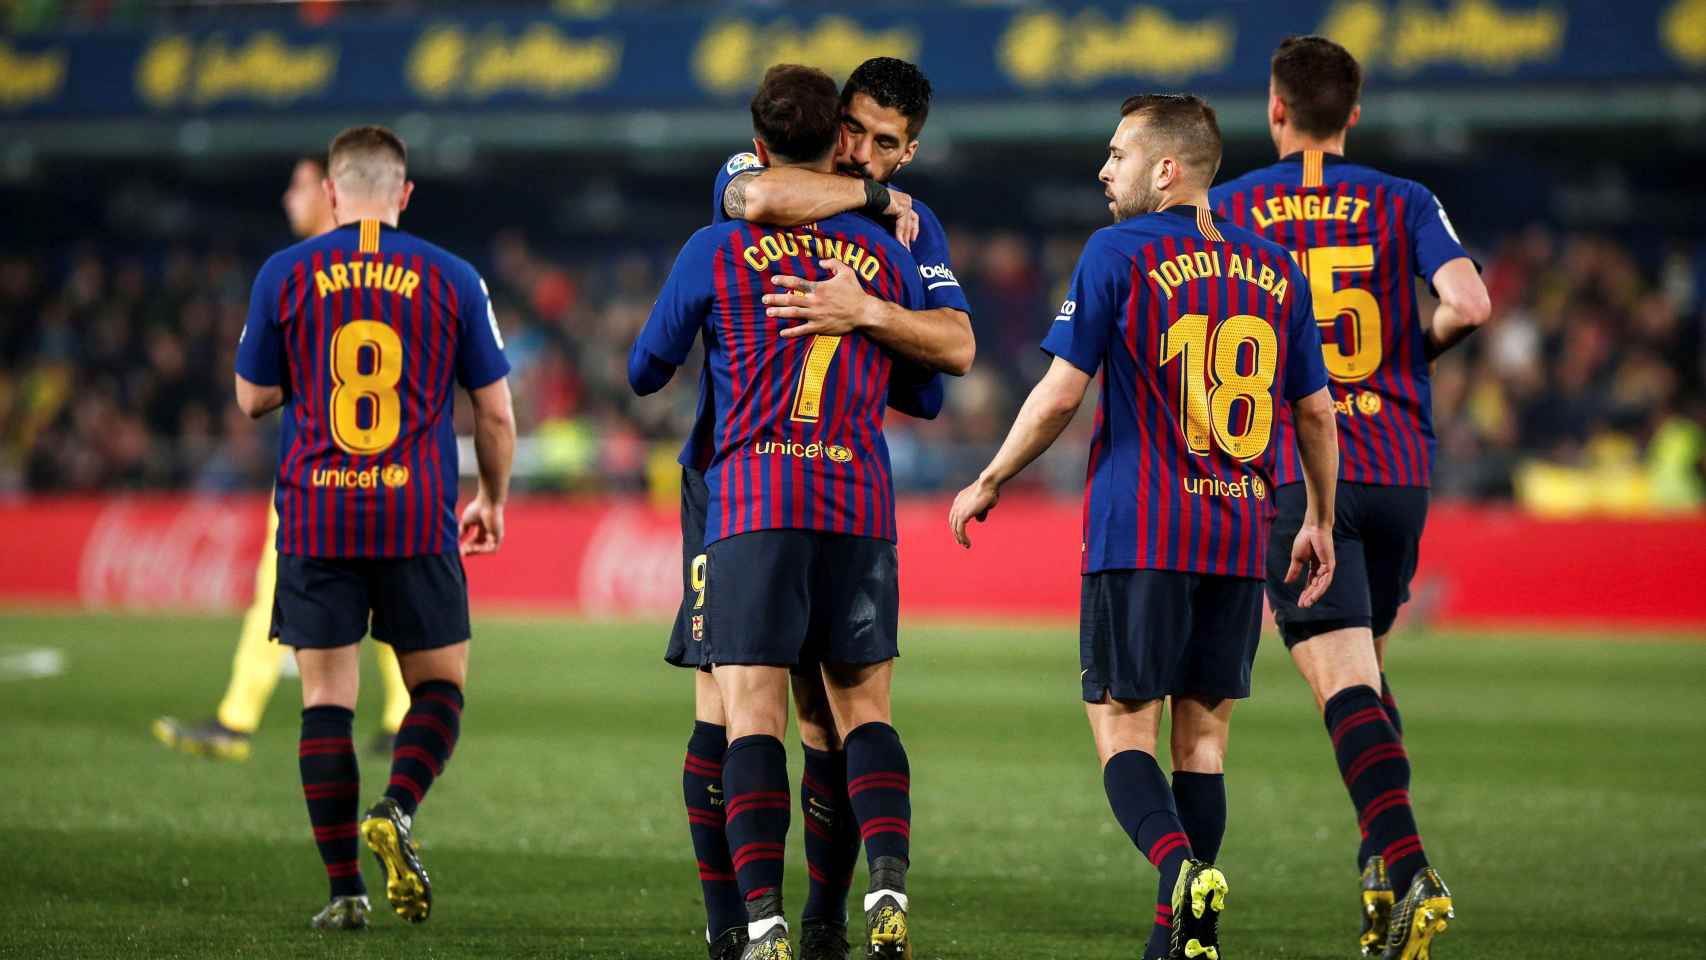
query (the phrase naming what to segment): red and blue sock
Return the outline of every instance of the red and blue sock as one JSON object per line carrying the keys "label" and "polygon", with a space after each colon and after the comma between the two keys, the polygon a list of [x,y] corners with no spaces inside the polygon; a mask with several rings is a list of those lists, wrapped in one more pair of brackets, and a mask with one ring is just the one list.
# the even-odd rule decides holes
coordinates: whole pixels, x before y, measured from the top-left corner
{"label": "red and blue sock", "polygon": [[1374,688],[1360,684],[1335,694],[1324,706],[1324,716],[1342,776],[1358,816],[1359,826],[1369,853],[1383,856],[1394,890],[1402,896],[1416,873],[1428,864],[1409,799],[1410,766],[1405,749]]}
{"label": "red and blue sock", "polygon": [[358,860],[359,767],[352,740],[353,710],[339,706],[316,706],[303,709],[299,745],[299,769],[313,833],[330,882],[331,897],[364,895],[366,891]]}
{"label": "red and blue sock", "polygon": [[1178,814],[1196,859],[1212,863],[1217,860],[1225,831],[1227,819],[1227,806],[1224,774],[1213,774],[1184,771],[1174,771],[1172,778],[1172,789]]}
{"label": "red and blue sock", "polygon": [[683,773],[683,792],[707,915],[707,934],[714,939],[733,927],[744,927],[748,919],[731,861],[726,831],[722,781],[723,762],[727,745],[725,727],[697,721],[688,744]]}
{"label": "red and blue sock", "polygon": [[809,879],[802,919],[824,919],[836,922],[846,922],[846,902],[861,844],[859,824],[848,796],[846,754],[842,751],[824,751],[804,744],[804,767],[801,780],[801,807],[806,829],[804,839]]}
{"label": "red and blue sock", "polygon": [[1172,919],[1171,899],[1180,869],[1193,855],[1192,846],[1176,807],[1172,787],[1153,756],[1137,749],[1116,753],[1104,767],[1104,786],[1112,811],[1132,841],[1159,872],[1154,922],[1144,957],[1164,957],[1169,952]]}
{"label": "red and blue sock", "polygon": [[459,735],[460,717],[464,704],[462,690],[450,681],[435,680],[422,683],[411,690],[411,705],[403,720],[395,741],[390,780],[384,795],[396,801],[406,814],[413,816],[422,800],[452,754]]}
{"label": "red and blue sock", "polygon": [[779,739],[765,735],[751,735],[736,739],[728,746],[723,760],[722,781],[724,789],[727,842],[749,925],[782,915],[782,885],[785,847],[791,808],[785,749]]}
{"label": "red and blue sock", "polygon": [[870,722],[855,728],[845,739],[849,800],[858,822],[870,872],[870,892],[885,889],[904,894],[905,870],[910,863],[910,772],[908,758],[896,730],[888,723]]}

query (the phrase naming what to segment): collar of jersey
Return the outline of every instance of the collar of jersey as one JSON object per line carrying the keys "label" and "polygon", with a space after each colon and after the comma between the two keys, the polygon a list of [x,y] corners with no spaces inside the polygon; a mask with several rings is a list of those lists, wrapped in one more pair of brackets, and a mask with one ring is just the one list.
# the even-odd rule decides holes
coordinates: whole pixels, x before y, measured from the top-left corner
{"label": "collar of jersey", "polygon": [[[1324,165],[1329,165],[1347,161],[1343,155],[1322,151]],[[1281,158],[1278,163],[1300,163],[1305,151],[1296,151]]]}
{"label": "collar of jersey", "polygon": [[[1197,212],[1199,208],[1194,205],[1184,204],[1177,204],[1156,212],[1164,214],[1173,214],[1177,216],[1186,217],[1194,220],[1198,216]],[[1209,212],[1211,217],[1217,221],[1225,219],[1219,216],[1210,207]]]}

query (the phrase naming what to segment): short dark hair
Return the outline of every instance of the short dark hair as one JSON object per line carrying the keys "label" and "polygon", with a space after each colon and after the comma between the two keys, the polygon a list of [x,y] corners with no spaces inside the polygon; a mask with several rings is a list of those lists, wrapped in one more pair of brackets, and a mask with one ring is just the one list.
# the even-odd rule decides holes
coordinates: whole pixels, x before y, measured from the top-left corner
{"label": "short dark hair", "polygon": [[336,163],[342,153],[391,153],[397,162],[407,166],[407,148],[402,138],[386,127],[378,125],[360,125],[345,129],[332,140],[325,161],[329,166]]}
{"label": "short dark hair", "polygon": [[841,106],[847,107],[855,95],[862,93],[869,96],[881,107],[894,109],[907,118],[907,134],[910,139],[916,140],[926,121],[933,93],[931,83],[919,67],[907,61],[892,57],[873,57],[863,62],[849,77],[841,92]]}
{"label": "short dark hair", "polygon": [[1287,36],[1275,50],[1271,63],[1271,73],[1277,95],[1286,106],[1291,123],[1302,133],[1316,137],[1331,137],[1344,130],[1360,97],[1362,78],[1360,66],[1350,52],[1338,43],[1321,36]]}
{"label": "short dark hair", "polygon": [[793,162],[810,162],[819,160],[834,149],[839,135],[840,113],[834,81],[828,74],[815,68],[793,64],[779,64],[768,68],[750,106],[755,134],[778,158]]}
{"label": "short dark hair", "polygon": [[1212,183],[1221,161],[1222,140],[1215,111],[1200,97],[1184,94],[1141,94],[1126,98],[1121,107],[1121,117],[1138,114],[1149,129],[1167,138],[1171,150],[1184,165],[1199,173],[1205,186]]}

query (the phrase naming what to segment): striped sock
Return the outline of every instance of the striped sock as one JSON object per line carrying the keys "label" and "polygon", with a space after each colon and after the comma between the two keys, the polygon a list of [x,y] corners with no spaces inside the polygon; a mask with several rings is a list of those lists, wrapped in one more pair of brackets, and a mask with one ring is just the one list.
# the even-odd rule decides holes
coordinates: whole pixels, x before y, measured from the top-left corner
{"label": "striped sock", "polygon": [[[906,865],[910,864],[910,775],[908,759],[896,730],[887,723],[873,722],[856,727],[845,739],[849,800],[858,822],[869,865],[872,869],[871,891],[891,887],[897,880],[890,869],[877,870],[877,860],[888,857],[893,864]],[[897,879],[904,887],[904,876]]]}
{"label": "striped sock", "polygon": [[806,828],[804,839],[809,881],[802,919],[819,918],[839,922],[846,921],[846,902],[861,843],[859,826],[848,795],[846,754],[842,751],[822,751],[803,744],[805,758],[801,781],[802,811]]}
{"label": "striped sock", "polygon": [[1390,722],[1397,732],[1401,739],[1404,733],[1402,721],[1393,693],[1383,670],[1380,675],[1381,681],[1381,702]]}
{"label": "striped sock", "polygon": [[714,939],[729,929],[746,925],[748,920],[731,862],[725,826],[722,781],[723,760],[727,746],[725,727],[697,721],[688,744],[683,773],[683,790],[693,847],[696,855],[707,917],[707,932]]}
{"label": "striped sock", "polygon": [[1114,754],[1104,768],[1104,785],[1110,805],[1117,819],[1135,845],[1159,871],[1154,923],[1143,957],[1164,957],[1169,952],[1172,916],[1171,898],[1180,869],[1193,855],[1192,847],[1176,808],[1172,789],[1154,757],[1137,749]]}
{"label": "striped sock", "polygon": [[1403,895],[1415,873],[1428,865],[1409,799],[1410,765],[1402,741],[1387,716],[1373,687],[1360,685],[1336,693],[1324,706],[1324,721],[1330,735],[1342,777],[1357,812],[1359,825],[1369,852],[1383,856],[1394,890]]}
{"label": "striped sock", "polygon": [[396,736],[390,780],[384,796],[396,801],[407,815],[413,816],[423,798],[450,757],[459,735],[460,716],[464,703],[462,692],[456,684],[446,681],[426,681],[412,689],[410,707]]}
{"label": "striped sock", "polygon": [[785,846],[790,817],[790,802],[785,749],[779,740],[766,734],[741,737],[728,746],[723,763],[722,780],[725,793],[726,834],[737,881],[746,905],[748,925],[782,915],[782,885]]}
{"label": "striped sock", "polygon": [[1227,807],[1224,774],[1212,774],[1183,771],[1174,771],[1172,779],[1172,787],[1176,808],[1196,858],[1211,863],[1217,860],[1226,827]]}
{"label": "striped sock", "polygon": [[299,745],[299,768],[313,834],[328,876],[331,897],[364,895],[366,890],[358,863],[357,818],[359,810],[359,769],[352,741],[353,710],[338,706],[318,706],[303,709]]}

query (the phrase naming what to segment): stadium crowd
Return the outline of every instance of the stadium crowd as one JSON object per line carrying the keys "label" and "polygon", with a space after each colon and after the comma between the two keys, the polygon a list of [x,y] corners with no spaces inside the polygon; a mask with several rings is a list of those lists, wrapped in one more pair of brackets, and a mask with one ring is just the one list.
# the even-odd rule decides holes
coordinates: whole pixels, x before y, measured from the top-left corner
{"label": "stadium crowd", "polygon": [[[1618,239],[1531,226],[1479,248],[1494,306],[1493,326],[1438,363],[1434,399],[1441,453],[1434,486],[1444,495],[1495,499],[1515,496],[1543,509],[1674,509],[1700,506],[1706,447],[1706,246],[1674,243],[1658,257],[1641,257]],[[0,254],[0,491],[245,488],[267,484],[274,459],[272,424],[248,422],[231,402],[231,369],[256,262],[224,248],[177,247],[149,258],[108,252],[90,245],[55,256]],[[671,405],[636,402],[625,384],[625,351],[644,320],[673,250],[633,248],[592,259],[553,257],[515,230],[468,251],[487,274],[515,372],[516,410],[525,443],[518,465],[519,482],[533,489],[643,489],[651,476],[662,479],[693,414],[693,368],[683,372]],[[933,423],[890,421],[897,480],[906,489],[946,490],[977,471],[1043,364],[1035,346],[1082,243],[1081,235],[1053,235],[1036,246],[1018,233],[957,231],[950,226],[957,272],[970,297],[979,344],[977,369],[951,387],[943,416]],[[1082,449],[1092,418],[1083,415],[1074,426],[1077,445],[1028,480],[1071,493],[1082,483]],[[1621,489],[1618,502],[1605,502],[1603,488]]]}

